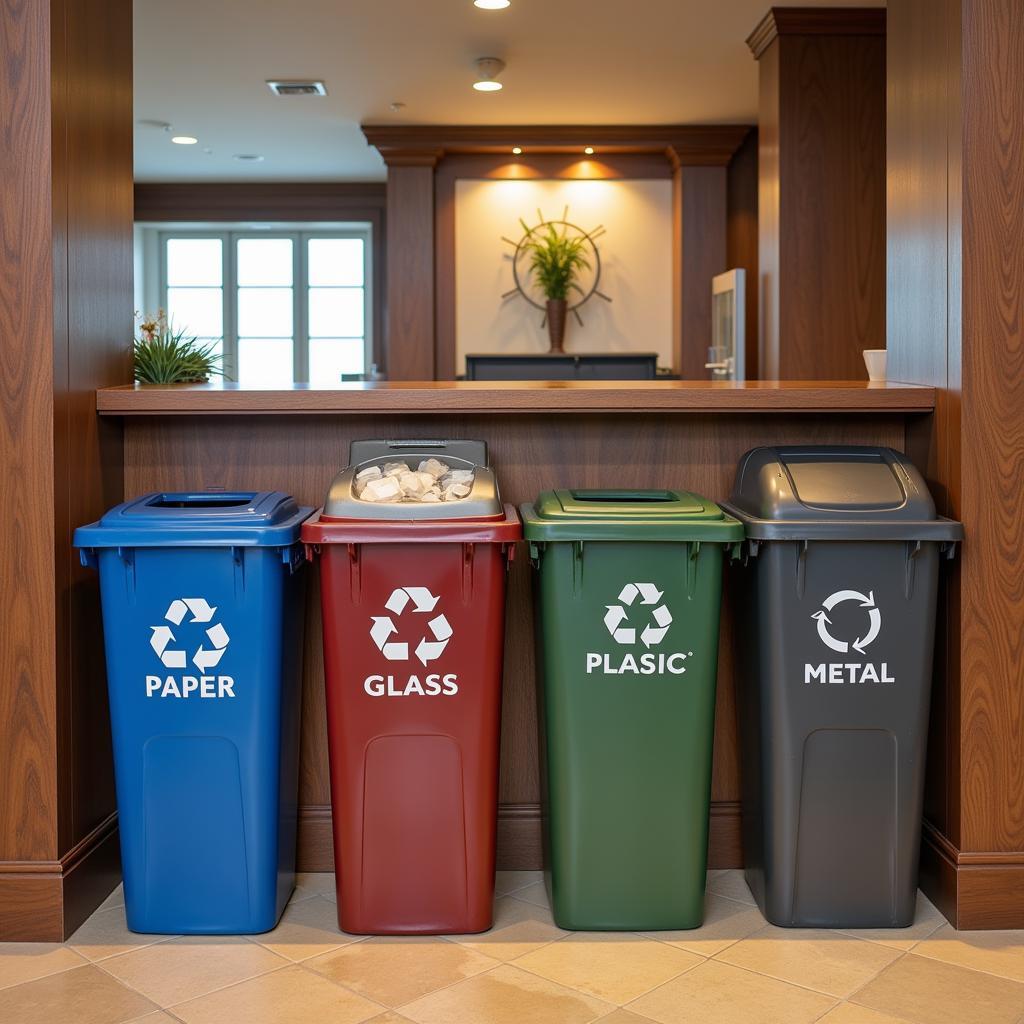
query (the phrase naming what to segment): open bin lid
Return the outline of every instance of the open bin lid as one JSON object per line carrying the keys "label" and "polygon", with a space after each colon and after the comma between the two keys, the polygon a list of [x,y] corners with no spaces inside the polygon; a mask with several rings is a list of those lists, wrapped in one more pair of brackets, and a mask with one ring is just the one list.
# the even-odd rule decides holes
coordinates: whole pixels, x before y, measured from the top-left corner
{"label": "open bin lid", "polygon": [[742,526],[713,502],[690,492],[664,489],[564,489],[542,492],[535,503],[521,506],[526,539],[533,541],[618,540],[625,541],[700,541],[730,543],[744,539]]}
{"label": "open bin lid", "polygon": [[722,506],[744,523],[748,537],[759,540],[792,539],[841,539],[956,541],[964,536],[961,524],[937,515],[932,497],[917,468],[902,454],[888,447],[846,446],[778,446],[754,448],[740,459],[731,499]]}
{"label": "open bin lid", "polygon": [[[494,472],[488,465],[486,442],[473,440],[368,440],[351,442],[350,464],[337,474],[329,489],[323,508],[303,527],[302,538],[308,544],[397,542],[407,540],[442,542],[511,542],[521,539],[521,527],[513,506],[503,506]],[[393,462],[406,462],[414,472],[422,461],[437,459],[452,469],[471,470],[474,475],[469,496],[447,501],[421,502],[413,500],[373,501],[357,496],[355,476],[365,469]]]}
{"label": "open bin lid", "polygon": [[150,493],[112,508],[98,522],[78,528],[74,535],[74,545],[80,548],[193,546],[286,546],[298,541],[300,524],[314,511],[308,507],[299,507],[291,496],[280,492],[207,492],[160,492]]}

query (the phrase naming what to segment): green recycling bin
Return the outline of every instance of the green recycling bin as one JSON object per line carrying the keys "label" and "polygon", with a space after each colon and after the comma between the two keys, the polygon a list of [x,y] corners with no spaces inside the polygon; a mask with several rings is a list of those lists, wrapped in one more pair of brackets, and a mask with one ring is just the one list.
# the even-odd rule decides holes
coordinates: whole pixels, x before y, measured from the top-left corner
{"label": "green recycling bin", "polygon": [[669,490],[560,490],[541,493],[535,504],[521,506],[525,533],[536,569],[539,700],[544,793],[545,873],[555,921],[571,930],[652,930],[699,928],[703,919],[723,553],[743,540],[743,526],[708,500],[688,492]]}

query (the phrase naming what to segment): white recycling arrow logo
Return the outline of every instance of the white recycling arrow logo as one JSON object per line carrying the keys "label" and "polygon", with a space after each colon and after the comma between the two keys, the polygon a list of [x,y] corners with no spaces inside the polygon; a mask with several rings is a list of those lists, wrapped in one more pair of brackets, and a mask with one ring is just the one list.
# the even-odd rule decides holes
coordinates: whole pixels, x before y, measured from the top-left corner
{"label": "white recycling arrow logo", "polygon": [[[188,623],[210,623],[217,609],[202,598],[181,598],[171,601],[164,618],[175,626],[181,626],[187,613],[192,613]],[[226,650],[230,639],[222,624],[215,623],[204,630],[211,647],[207,648],[201,643],[192,656],[193,663],[203,672],[218,665]],[[181,649],[171,648],[170,644],[177,641],[171,626],[161,625],[151,626],[150,645],[165,667],[183,669],[187,663],[187,652]]]}
{"label": "white recycling arrow logo", "polygon": [[[371,616],[370,637],[386,659],[396,661],[409,660],[409,646],[408,642],[389,639],[399,631],[393,618],[389,616]],[[441,656],[454,632],[444,614],[439,614],[425,623],[433,639],[428,639],[425,634],[415,647],[415,656],[425,665]],[[393,590],[384,606],[396,616],[401,616],[411,602],[413,613],[426,614],[433,611],[439,599],[424,587],[401,587]]]}
{"label": "white recycling arrow logo", "polygon": [[[875,604],[873,590],[867,595],[854,590],[841,590],[832,594],[822,602],[822,608],[810,616],[817,621],[817,629],[819,637],[830,649],[839,653],[847,653],[851,647],[859,653],[864,655],[864,649],[876,639],[881,629],[881,612]],[[868,610],[868,629],[864,636],[856,639],[851,644],[845,640],[834,638],[827,628],[832,624],[828,614],[838,605],[848,601],[858,601],[861,607]]]}
{"label": "white recycling arrow logo", "polygon": [[629,609],[639,596],[641,606],[653,606],[651,613],[651,621],[646,624],[640,634],[640,640],[648,648],[660,643],[664,638],[673,620],[670,612],[666,606],[660,603],[664,591],[659,591],[653,583],[627,583],[618,595],[619,604],[608,605],[604,619],[604,623],[610,634],[619,644],[628,645],[636,644],[637,632],[635,627],[623,624],[629,621]]}

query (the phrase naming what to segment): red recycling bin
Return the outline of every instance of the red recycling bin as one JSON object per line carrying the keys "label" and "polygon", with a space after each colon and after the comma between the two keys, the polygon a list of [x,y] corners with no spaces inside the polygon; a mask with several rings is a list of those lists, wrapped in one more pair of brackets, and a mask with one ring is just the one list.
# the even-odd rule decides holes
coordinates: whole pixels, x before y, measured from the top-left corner
{"label": "red recycling bin", "polygon": [[[336,477],[323,509],[303,525],[302,538],[320,558],[334,845],[340,928],[356,934],[426,934],[479,932],[491,927],[492,916],[506,572],[522,530],[514,507],[501,505],[482,443],[356,442],[350,467]],[[410,500],[376,503],[357,497],[358,474],[402,462],[415,466],[432,458],[474,472],[469,496],[431,503]]]}

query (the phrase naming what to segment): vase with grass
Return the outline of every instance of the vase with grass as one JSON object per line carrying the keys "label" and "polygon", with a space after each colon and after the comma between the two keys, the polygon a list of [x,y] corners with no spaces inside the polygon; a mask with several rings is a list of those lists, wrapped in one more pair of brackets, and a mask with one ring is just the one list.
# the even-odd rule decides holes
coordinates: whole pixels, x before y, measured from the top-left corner
{"label": "vase with grass", "polygon": [[585,249],[587,236],[571,237],[567,236],[567,225],[548,222],[532,229],[521,219],[526,236],[521,244],[527,255],[529,271],[536,285],[546,298],[546,317],[551,353],[564,352],[564,333],[570,293],[574,291],[582,295],[582,289],[577,280],[581,272],[591,268]]}
{"label": "vase with grass", "polygon": [[224,376],[220,366],[221,356],[217,354],[213,343],[201,344],[195,336],[188,336],[186,330],[175,327],[164,311],[160,310],[157,315],[141,317],[138,336],[133,340],[134,380],[140,384],[206,383],[214,376]]}

